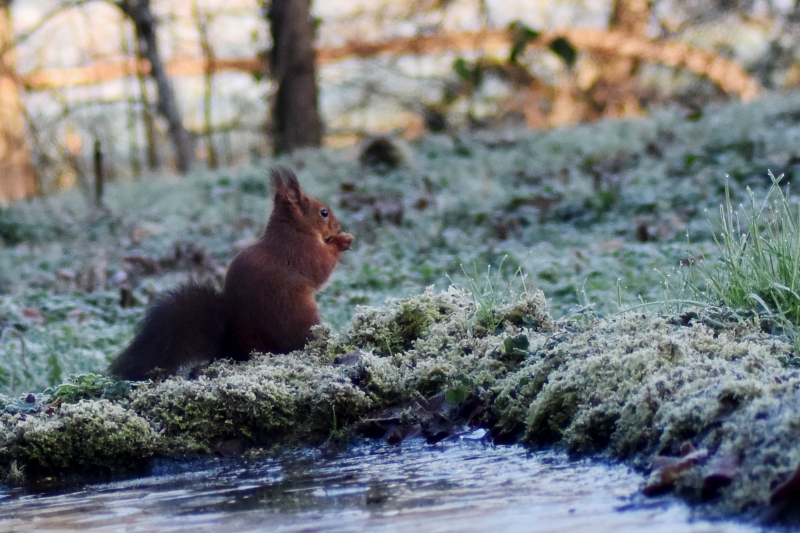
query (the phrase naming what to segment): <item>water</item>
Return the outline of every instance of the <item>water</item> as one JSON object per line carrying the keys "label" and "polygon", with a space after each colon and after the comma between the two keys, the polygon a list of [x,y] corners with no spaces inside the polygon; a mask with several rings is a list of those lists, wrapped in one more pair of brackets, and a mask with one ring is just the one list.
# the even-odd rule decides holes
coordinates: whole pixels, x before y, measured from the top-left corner
{"label": "water", "polygon": [[0,531],[167,532],[269,531],[274,532],[486,532],[629,532],[668,533],[754,532],[760,529],[746,523],[693,520],[692,509],[671,497],[648,501],[639,494],[642,477],[624,466],[572,461],[556,452],[532,453],[519,446],[494,447],[481,442],[451,441],[432,446],[412,441],[395,448],[382,443],[367,443],[334,455],[305,450],[257,460],[209,459],[187,463],[164,462],[155,465],[148,477],[78,486],[52,493],[34,493],[18,489],[0,492]]}

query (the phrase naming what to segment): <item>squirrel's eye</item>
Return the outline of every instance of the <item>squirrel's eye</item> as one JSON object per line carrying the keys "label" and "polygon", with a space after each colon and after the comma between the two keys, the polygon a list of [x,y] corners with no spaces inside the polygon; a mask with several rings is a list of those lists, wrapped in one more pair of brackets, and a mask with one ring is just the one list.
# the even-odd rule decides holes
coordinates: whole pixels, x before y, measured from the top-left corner
{"label": "squirrel's eye", "polygon": [[322,209],[320,212],[321,216],[325,218],[327,218],[329,214],[328,210],[326,209]]}

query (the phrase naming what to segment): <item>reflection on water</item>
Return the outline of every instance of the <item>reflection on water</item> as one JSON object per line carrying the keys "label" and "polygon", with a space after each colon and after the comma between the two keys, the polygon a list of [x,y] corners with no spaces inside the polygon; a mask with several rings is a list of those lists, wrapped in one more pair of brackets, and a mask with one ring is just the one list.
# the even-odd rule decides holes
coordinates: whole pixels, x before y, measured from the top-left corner
{"label": "reflection on water", "polygon": [[570,461],[557,453],[531,453],[519,446],[494,447],[480,442],[451,441],[432,446],[412,441],[395,448],[382,443],[367,443],[338,454],[323,454],[318,451],[294,452],[259,460],[206,460],[190,463],[160,463],[149,477],[76,487],[56,493],[26,493],[20,490],[0,492],[0,531],[92,531],[169,532],[173,531],[380,532],[538,532],[551,531],[588,532],[754,532],[759,528],[734,522],[693,521],[690,508],[671,499],[647,500],[638,495],[642,477],[624,467]]}

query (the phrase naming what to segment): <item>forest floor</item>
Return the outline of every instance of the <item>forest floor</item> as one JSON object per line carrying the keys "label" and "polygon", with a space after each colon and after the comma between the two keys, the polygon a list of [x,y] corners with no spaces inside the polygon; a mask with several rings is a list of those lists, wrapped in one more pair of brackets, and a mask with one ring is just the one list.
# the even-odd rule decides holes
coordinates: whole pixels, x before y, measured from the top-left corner
{"label": "forest floor", "polygon": [[[93,208],[78,191],[0,209],[0,238],[6,243],[0,258],[0,390],[20,400],[5,399],[0,465],[8,481],[77,465],[102,420],[114,427],[96,461],[139,461],[155,454],[174,455],[218,448],[232,438],[262,443],[274,434],[298,438],[334,434],[346,426],[368,434],[395,428],[397,438],[444,423],[486,425],[497,442],[520,439],[535,445],[559,444],[576,453],[604,453],[650,471],[649,491],[676,489],[691,499],[716,501],[709,509],[729,513],[791,500],[795,485],[779,490],[800,462],[791,434],[798,425],[794,345],[779,331],[765,331],[760,321],[708,305],[690,308],[683,286],[699,259],[710,265],[720,257],[713,238],[727,187],[734,206],[747,200],[747,189],[762,198],[771,184],[768,169],[790,182],[800,167],[800,96],[773,96],[753,103],[711,107],[698,117],[670,109],[639,120],[611,121],[546,132],[512,131],[430,136],[397,145],[400,165],[360,165],[357,149],[309,150],[244,168],[109,185],[102,209]],[[194,381],[178,379],[138,386],[95,378],[130,339],[150,300],[189,277],[219,284],[235,253],[258,237],[270,211],[267,168],[275,162],[292,167],[309,193],[328,202],[356,241],[317,300],[326,323],[302,359],[286,356],[261,357],[239,367],[219,362]]]}

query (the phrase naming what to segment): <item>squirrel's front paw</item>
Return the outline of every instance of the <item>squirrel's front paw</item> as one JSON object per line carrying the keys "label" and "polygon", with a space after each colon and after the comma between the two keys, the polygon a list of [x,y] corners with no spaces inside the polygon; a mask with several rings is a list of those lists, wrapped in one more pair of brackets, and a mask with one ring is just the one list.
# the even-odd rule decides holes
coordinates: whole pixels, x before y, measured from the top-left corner
{"label": "squirrel's front paw", "polygon": [[354,235],[347,233],[340,233],[333,237],[332,242],[342,251],[348,250],[354,241]]}

